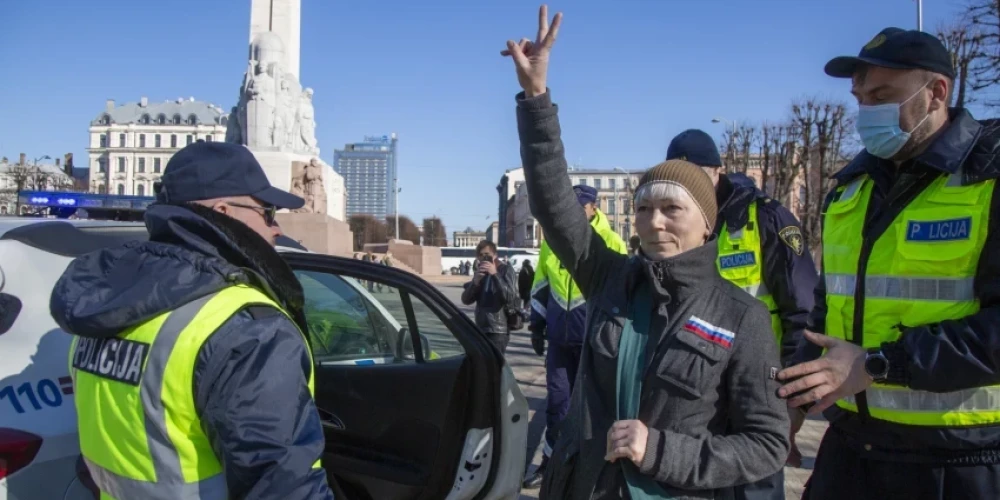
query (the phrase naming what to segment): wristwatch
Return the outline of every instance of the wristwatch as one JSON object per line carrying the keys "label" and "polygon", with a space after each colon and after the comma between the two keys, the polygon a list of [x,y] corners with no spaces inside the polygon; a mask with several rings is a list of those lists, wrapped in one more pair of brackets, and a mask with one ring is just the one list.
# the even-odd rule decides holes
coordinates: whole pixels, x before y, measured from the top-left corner
{"label": "wristwatch", "polygon": [[868,349],[864,364],[864,367],[868,375],[876,381],[882,381],[886,379],[890,369],[889,362],[886,356],[881,352],[881,348]]}

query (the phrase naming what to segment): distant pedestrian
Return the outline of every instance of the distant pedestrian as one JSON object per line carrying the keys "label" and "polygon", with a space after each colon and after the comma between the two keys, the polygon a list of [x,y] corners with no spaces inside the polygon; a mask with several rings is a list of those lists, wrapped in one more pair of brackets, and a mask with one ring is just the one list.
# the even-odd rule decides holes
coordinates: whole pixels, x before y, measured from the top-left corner
{"label": "distant pedestrian", "polygon": [[526,306],[530,303],[531,289],[535,274],[535,271],[531,264],[530,260],[524,260],[524,261],[518,275],[518,292],[522,302]]}
{"label": "distant pedestrian", "polygon": [[464,305],[476,304],[475,315],[476,325],[486,333],[503,354],[509,341],[508,308],[517,302],[517,287],[513,270],[498,259],[496,244],[483,240],[477,247],[478,259],[474,279],[465,285],[461,299]]}

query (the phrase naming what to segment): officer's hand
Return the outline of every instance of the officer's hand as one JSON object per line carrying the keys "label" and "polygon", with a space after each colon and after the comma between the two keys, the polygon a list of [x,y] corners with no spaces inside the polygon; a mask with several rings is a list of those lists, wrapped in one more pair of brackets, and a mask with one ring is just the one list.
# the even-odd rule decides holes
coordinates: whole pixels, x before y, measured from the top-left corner
{"label": "officer's hand", "polygon": [[550,51],[555,41],[563,14],[558,13],[554,16],[551,27],[549,25],[546,5],[541,5],[538,16],[538,29],[536,39],[533,43],[525,37],[518,42],[507,40],[507,50],[500,51],[502,56],[511,56],[514,61],[519,84],[525,92],[527,97],[531,97],[544,94],[546,90],[547,70]]}
{"label": "officer's hand", "polygon": [[533,348],[537,355],[543,356],[545,352],[545,342],[544,331],[532,331],[531,339],[531,343]]}
{"label": "officer's hand", "polygon": [[809,410],[809,414],[815,415],[830,407],[839,399],[859,393],[867,389],[874,382],[864,369],[866,352],[863,348],[843,340],[812,332],[807,330],[804,336],[811,342],[828,350],[820,359],[804,363],[785,369],[778,374],[778,380],[791,381],[779,389],[779,397],[786,398],[797,393],[801,393],[788,401],[788,406],[797,407],[814,402],[815,406]]}

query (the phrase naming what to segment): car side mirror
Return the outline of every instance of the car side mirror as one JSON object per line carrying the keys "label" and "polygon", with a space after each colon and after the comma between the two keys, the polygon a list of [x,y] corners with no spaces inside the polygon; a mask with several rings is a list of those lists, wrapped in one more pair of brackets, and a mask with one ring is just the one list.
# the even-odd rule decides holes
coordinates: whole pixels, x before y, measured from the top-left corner
{"label": "car side mirror", "polygon": [[[416,360],[413,348],[412,336],[408,328],[404,327],[400,329],[397,340],[397,352],[402,360]],[[418,335],[424,360],[430,359],[431,355],[431,350],[428,338],[422,334]]]}

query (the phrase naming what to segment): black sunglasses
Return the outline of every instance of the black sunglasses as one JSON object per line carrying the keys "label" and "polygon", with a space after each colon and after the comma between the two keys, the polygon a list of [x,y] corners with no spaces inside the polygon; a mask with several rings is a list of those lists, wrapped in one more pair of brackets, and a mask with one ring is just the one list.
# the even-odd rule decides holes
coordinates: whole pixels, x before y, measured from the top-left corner
{"label": "black sunglasses", "polygon": [[225,202],[231,206],[249,209],[253,210],[261,215],[268,226],[273,226],[275,222],[275,215],[278,207],[273,206],[259,206],[235,203],[231,202]]}

